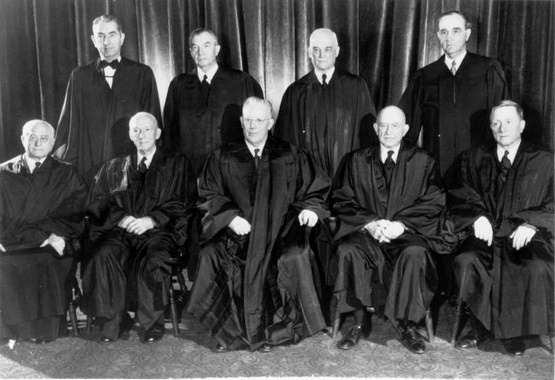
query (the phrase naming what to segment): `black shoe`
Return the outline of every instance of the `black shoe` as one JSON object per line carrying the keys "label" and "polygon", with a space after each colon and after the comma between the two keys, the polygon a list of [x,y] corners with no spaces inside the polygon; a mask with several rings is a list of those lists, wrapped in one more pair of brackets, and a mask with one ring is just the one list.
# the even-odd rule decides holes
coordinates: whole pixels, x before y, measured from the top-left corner
{"label": "black shoe", "polygon": [[351,328],[348,334],[342,339],[337,343],[337,348],[345,350],[349,350],[358,344],[358,342],[363,334],[363,325],[357,325],[352,327]]}
{"label": "black shoe", "polygon": [[219,353],[227,352],[228,351],[227,347],[224,346],[218,343],[216,345],[216,352]]}
{"label": "black shoe", "polygon": [[459,349],[473,349],[475,348],[482,349],[483,344],[490,339],[490,335],[488,332],[484,333],[477,333],[472,330],[465,335],[457,340],[455,347]]}
{"label": "black shoe", "polygon": [[522,339],[520,338],[514,338],[510,339],[507,339],[503,340],[503,344],[507,352],[511,355],[518,356],[522,356],[525,350],[525,345]]}
{"label": "black shoe", "polygon": [[420,335],[414,326],[403,328],[402,333],[402,341],[407,348],[412,352],[417,354],[421,354],[425,352],[425,345],[423,337]]}
{"label": "black shoe", "polygon": [[261,352],[268,353],[273,351],[273,346],[272,346],[268,344],[264,344],[259,350]]}
{"label": "black shoe", "polygon": [[163,324],[157,323],[144,333],[144,338],[143,342],[146,343],[152,343],[160,340],[163,336],[165,331],[164,326]]}

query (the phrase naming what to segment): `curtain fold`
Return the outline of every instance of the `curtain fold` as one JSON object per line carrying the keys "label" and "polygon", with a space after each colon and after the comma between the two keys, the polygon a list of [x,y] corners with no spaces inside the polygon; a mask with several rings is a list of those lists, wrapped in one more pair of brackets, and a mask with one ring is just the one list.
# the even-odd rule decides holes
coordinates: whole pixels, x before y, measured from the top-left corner
{"label": "curtain fold", "polygon": [[195,28],[207,26],[216,32],[221,42],[220,62],[247,71],[257,79],[277,112],[283,94],[288,85],[311,70],[307,50],[309,34],[316,28],[328,27],[336,31],[341,49],[336,66],[362,76],[368,84],[375,103],[378,107],[397,102],[412,75],[417,69],[438,59],[442,53],[436,35],[436,19],[444,10],[459,9],[468,15],[473,25],[468,50],[496,58],[504,65],[509,80],[512,98],[523,105],[527,121],[525,137],[554,148],[554,90],[555,2],[548,0],[228,0],[1,0],[0,5],[0,162],[22,151],[19,139],[20,129],[24,122],[33,118],[42,118],[56,125],[63,101],[67,80],[72,69],[98,57],[90,39],[92,19],[104,13],[113,13],[123,20],[126,37],[122,52],[125,56],[148,64],[154,70],[163,107],[169,83],[177,75],[194,67],[188,48],[188,34]]}

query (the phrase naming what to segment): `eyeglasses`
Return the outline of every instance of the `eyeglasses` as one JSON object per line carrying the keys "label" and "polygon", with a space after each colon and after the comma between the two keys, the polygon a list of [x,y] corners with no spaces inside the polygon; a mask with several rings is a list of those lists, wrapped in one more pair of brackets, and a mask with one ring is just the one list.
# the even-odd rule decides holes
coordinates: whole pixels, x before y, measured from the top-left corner
{"label": "eyeglasses", "polygon": [[399,128],[403,125],[402,124],[396,123],[379,123],[378,126],[381,129],[387,129],[388,127],[395,128]]}
{"label": "eyeglasses", "polygon": [[44,135],[38,136],[34,134],[30,134],[28,137],[29,141],[33,143],[40,141],[41,144],[46,143],[48,143],[51,139],[51,137],[47,135]]}
{"label": "eyeglasses", "polygon": [[263,119],[250,119],[241,117],[242,121],[246,124],[249,125],[253,123],[256,125],[259,125],[269,120],[271,120],[271,118]]}

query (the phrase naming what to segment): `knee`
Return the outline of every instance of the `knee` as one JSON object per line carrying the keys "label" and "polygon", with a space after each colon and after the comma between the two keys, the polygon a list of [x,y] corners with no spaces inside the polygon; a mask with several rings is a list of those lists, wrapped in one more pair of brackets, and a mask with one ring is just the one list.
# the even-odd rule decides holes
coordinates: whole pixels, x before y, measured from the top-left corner
{"label": "knee", "polygon": [[474,266],[479,262],[479,258],[477,253],[473,251],[467,251],[456,255],[453,261],[453,270],[457,273],[466,271],[469,267]]}
{"label": "knee", "polygon": [[423,247],[419,246],[409,246],[405,248],[401,254],[401,256],[404,261],[413,265],[424,265],[427,261],[427,249]]}
{"label": "knee", "polygon": [[95,265],[99,265],[110,262],[117,262],[114,251],[113,247],[108,245],[104,245],[100,244],[94,248],[89,257],[88,262]]}
{"label": "knee", "polygon": [[552,276],[552,269],[550,269],[548,264],[542,260],[538,259],[528,260],[523,261],[523,270],[529,277],[540,278],[547,278]]}
{"label": "knee", "polygon": [[290,247],[279,257],[278,262],[278,267],[289,266],[296,266],[300,264],[307,263],[309,260],[308,254],[308,250],[302,248],[296,247]]}

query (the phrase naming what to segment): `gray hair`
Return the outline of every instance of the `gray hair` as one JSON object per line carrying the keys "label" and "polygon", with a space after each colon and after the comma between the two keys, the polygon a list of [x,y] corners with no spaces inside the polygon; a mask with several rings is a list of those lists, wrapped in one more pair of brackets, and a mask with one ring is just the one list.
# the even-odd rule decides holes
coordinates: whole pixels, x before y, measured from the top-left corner
{"label": "gray hair", "polygon": [[139,119],[146,118],[150,119],[156,127],[157,128],[159,128],[157,118],[151,114],[147,112],[141,111],[132,116],[129,121],[129,129],[131,129],[135,127]]}
{"label": "gray hair", "polygon": [[464,13],[456,10],[451,10],[449,11],[443,12],[439,17],[436,22],[436,27],[438,31],[439,29],[439,23],[442,18],[446,16],[454,15],[458,15],[463,18],[463,19],[465,23],[465,29],[470,29],[472,28],[472,24]]}
{"label": "gray hair", "polygon": [[197,28],[190,33],[188,43],[189,41],[189,47],[191,47],[193,38],[203,33],[207,33],[211,35],[215,40],[216,44],[219,45],[218,37],[214,31],[208,28]]}
{"label": "gray hair", "polygon": [[271,116],[272,112],[272,104],[266,99],[260,98],[255,96],[251,96],[245,100],[242,106],[242,110],[243,110],[249,105],[254,103],[257,104],[261,104],[268,108]]}
{"label": "gray hair", "polygon": [[51,132],[53,137],[55,134],[55,128],[49,123],[43,120],[38,119],[34,119],[25,123],[22,128],[22,136],[26,136],[30,134],[33,127],[40,124],[47,126]]}
{"label": "gray hair", "polygon": [[507,107],[513,107],[519,116],[521,120],[524,120],[524,113],[522,107],[517,103],[513,101],[509,100],[502,100],[496,105],[492,108],[490,115],[490,120],[491,122],[494,113],[498,108]]}
{"label": "gray hair", "polygon": [[94,19],[92,23],[92,27],[94,28],[94,26],[100,23],[105,22],[103,23],[114,22],[117,26],[117,30],[121,33],[122,33],[122,29],[123,27],[121,19],[115,16],[107,14],[104,14]]}
{"label": "gray hair", "polygon": [[336,33],[331,30],[332,29],[326,28],[320,28],[315,30],[311,33],[311,34],[309,38],[309,47],[313,46],[312,45],[313,38],[316,33],[327,33],[331,34],[334,44],[335,47],[339,47],[338,40]]}

